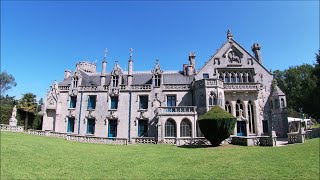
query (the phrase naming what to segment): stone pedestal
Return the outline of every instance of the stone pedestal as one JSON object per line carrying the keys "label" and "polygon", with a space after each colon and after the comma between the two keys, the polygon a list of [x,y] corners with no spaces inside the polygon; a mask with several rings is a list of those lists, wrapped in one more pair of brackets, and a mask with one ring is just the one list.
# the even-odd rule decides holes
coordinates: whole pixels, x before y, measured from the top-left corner
{"label": "stone pedestal", "polygon": [[17,126],[17,119],[15,117],[11,117],[9,121],[9,126]]}

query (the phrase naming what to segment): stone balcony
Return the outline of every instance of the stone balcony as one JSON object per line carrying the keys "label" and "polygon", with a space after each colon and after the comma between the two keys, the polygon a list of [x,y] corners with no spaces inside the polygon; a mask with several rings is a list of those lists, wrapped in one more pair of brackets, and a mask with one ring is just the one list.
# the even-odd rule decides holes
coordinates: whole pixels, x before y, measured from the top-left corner
{"label": "stone balcony", "polygon": [[224,83],[224,90],[227,91],[235,91],[233,90],[240,91],[258,91],[260,88],[260,83]]}
{"label": "stone balcony", "polygon": [[195,115],[197,113],[196,108],[196,106],[176,106],[174,107],[158,107],[158,115]]}

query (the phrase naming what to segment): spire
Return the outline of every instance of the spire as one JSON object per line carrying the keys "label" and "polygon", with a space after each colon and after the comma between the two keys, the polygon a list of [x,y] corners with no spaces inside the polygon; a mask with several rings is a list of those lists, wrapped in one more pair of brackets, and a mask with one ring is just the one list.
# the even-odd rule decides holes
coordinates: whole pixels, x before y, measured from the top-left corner
{"label": "spire", "polygon": [[228,29],[227,34],[227,38],[229,39],[233,39],[233,36],[230,29]]}
{"label": "spire", "polygon": [[130,53],[130,60],[132,60],[132,55],[133,49],[131,48],[129,49]]}
{"label": "spire", "polygon": [[108,52],[107,48],[105,48],[104,53],[104,61],[103,59],[104,63],[106,61],[106,57]]}

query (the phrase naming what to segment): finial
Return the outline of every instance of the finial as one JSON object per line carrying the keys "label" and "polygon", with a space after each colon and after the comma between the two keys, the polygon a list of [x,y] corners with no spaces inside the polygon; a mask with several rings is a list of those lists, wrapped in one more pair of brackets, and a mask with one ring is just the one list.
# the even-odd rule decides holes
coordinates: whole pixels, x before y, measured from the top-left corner
{"label": "finial", "polygon": [[104,53],[104,58],[106,58],[108,52],[107,48],[105,48]]}
{"label": "finial", "polygon": [[159,62],[159,59],[156,59],[156,64],[160,63]]}
{"label": "finial", "polygon": [[131,60],[133,49],[132,48],[129,49],[130,53],[130,58]]}
{"label": "finial", "polygon": [[115,60],[115,63],[118,64],[118,60]]}
{"label": "finial", "polygon": [[228,29],[227,33],[227,37],[228,39],[232,39],[233,37],[233,36],[230,29]]}

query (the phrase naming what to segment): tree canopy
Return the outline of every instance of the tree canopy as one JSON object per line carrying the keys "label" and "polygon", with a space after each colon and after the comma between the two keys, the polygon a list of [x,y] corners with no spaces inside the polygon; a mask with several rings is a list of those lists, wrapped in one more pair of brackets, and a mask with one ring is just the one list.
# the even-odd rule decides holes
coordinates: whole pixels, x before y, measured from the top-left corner
{"label": "tree canopy", "polygon": [[15,82],[15,78],[10,74],[9,75],[6,71],[2,71],[4,72],[1,72],[0,77],[0,82],[1,92],[1,96],[3,96],[6,92],[8,90],[12,88],[12,86],[16,86],[18,84]]}

